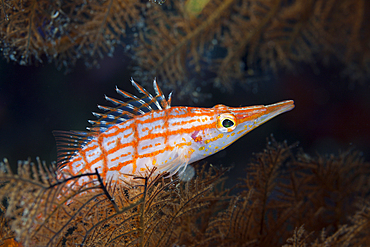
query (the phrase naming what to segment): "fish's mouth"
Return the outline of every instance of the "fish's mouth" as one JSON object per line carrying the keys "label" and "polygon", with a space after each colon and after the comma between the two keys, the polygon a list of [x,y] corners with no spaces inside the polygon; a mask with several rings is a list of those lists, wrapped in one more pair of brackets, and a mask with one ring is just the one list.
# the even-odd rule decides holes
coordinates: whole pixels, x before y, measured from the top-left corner
{"label": "fish's mouth", "polygon": [[264,106],[266,111],[263,114],[263,115],[259,117],[256,121],[258,125],[260,125],[275,117],[276,116],[288,111],[292,110],[295,107],[294,102],[293,100],[287,100],[281,102],[269,105]]}

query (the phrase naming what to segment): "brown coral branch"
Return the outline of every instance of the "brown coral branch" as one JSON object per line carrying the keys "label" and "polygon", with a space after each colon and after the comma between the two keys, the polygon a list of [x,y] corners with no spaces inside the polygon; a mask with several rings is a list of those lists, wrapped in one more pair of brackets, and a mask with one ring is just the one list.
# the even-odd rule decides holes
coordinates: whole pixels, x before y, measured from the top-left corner
{"label": "brown coral branch", "polygon": [[[269,22],[271,21],[271,19],[275,17],[281,5],[281,0],[275,0],[275,2],[272,6],[272,7],[265,17],[259,22],[257,27],[250,31],[244,33],[245,35],[241,38],[241,42],[235,47],[231,47],[231,51],[228,54],[222,61],[220,68],[227,68],[231,66],[230,63],[235,63],[239,61],[240,54],[244,53],[247,46],[253,39],[257,40],[257,37],[259,37],[261,33]],[[227,79],[223,74],[228,74],[222,69],[218,76],[225,79],[223,80],[226,84]]]}
{"label": "brown coral branch", "polygon": [[[287,246],[367,246],[370,242],[369,222],[370,216],[368,197],[370,189],[370,163],[364,161],[359,152],[349,151],[336,155],[325,156],[319,155],[312,157],[300,150],[296,155],[292,150],[293,146],[277,142],[271,138],[265,150],[255,155],[255,159],[247,165],[248,176],[244,179],[235,196],[230,196],[229,191],[221,187],[222,175],[226,169],[218,170],[211,166],[208,170],[203,166],[197,170],[197,176],[187,182],[176,179],[165,179],[164,174],[152,177],[150,172],[131,182],[113,184],[102,181],[96,173],[91,174],[92,182],[79,187],[75,182],[79,177],[72,179],[66,175],[64,184],[52,170],[46,169],[38,159],[38,166],[30,165],[30,161],[20,162],[18,174],[12,174],[8,162],[0,164],[0,177],[1,181],[0,200],[7,198],[6,221],[17,232],[9,235],[1,235],[2,239],[16,244],[15,237],[25,246],[71,246],[75,245],[96,246],[166,246],[174,244],[192,246],[282,246],[285,242]],[[114,197],[118,211],[111,202]],[[42,167],[42,172],[38,171],[35,167]],[[4,215],[0,214],[0,220],[4,220]]]}
{"label": "brown coral branch", "polygon": [[160,59],[153,68],[154,71],[156,71],[172,56],[189,42],[212,24],[213,24],[216,19],[220,17],[223,12],[228,8],[230,7],[230,5],[236,0],[225,0],[227,1],[223,1],[221,5],[203,22],[195,29],[191,31],[179,42]]}

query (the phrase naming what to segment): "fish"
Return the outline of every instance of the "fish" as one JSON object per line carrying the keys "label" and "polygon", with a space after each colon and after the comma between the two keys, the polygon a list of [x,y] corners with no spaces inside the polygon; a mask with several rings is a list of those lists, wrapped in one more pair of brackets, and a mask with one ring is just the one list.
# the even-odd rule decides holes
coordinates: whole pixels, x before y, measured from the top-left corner
{"label": "fish", "polygon": [[[294,100],[288,100],[268,105],[260,105],[241,107],[231,107],[219,104],[211,108],[207,108],[180,106],[171,106],[171,92],[166,99],[156,80],[152,83],[156,94],[153,96],[131,78],[131,83],[143,97],[139,97],[116,88],[116,92],[127,100],[117,99],[105,96],[106,100],[112,103],[113,107],[97,105],[103,113],[92,112],[98,120],[88,120],[92,126],[87,128],[87,131],[54,131],[57,148],[57,163],[60,173],[72,176],[97,171],[101,177],[114,183],[126,182],[135,176],[140,176],[154,170],[156,174],[167,173],[170,177],[177,173],[182,174],[188,165],[221,151],[252,130],[276,116],[294,108]],[[88,183],[89,177],[80,177],[78,184]]]}

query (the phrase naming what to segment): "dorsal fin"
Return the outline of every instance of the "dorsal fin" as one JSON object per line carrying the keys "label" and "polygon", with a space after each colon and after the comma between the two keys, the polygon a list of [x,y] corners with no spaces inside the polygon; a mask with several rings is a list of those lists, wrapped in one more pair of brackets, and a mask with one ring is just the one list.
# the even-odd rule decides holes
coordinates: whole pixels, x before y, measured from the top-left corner
{"label": "dorsal fin", "polygon": [[107,129],[113,125],[121,123],[138,115],[142,115],[151,111],[166,109],[170,108],[171,95],[170,93],[169,98],[170,99],[166,100],[155,79],[154,80],[153,85],[156,92],[156,96],[154,97],[149,93],[141,86],[137,83],[131,78],[131,83],[140,93],[144,94],[144,97],[140,98],[127,92],[121,90],[116,87],[116,92],[121,95],[132,100],[126,102],[119,100],[106,96],[105,97],[106,100],[111,102],[118,106],[114,107],[107,107],[98,105],[99,109],[106,111],[106,113],[92,113],[99,118],[97,120],[88,120],[93,125],[92,128],[87,128],[88,130],[104,132]]}
{"label": "dorsal fin", "polygon": [[156,92],[156,96],[154,97],[132,79],[131,80],[132,84],[140,93],[144,94],[144,97],[140,98],[131,94],[116,88],[117,93],[132,100],[126,102],[105,96],[105,99],[117,106],[115,107],[109,107],[98,105],[98,109],[105,111],[105,113],[97,113],[93,112],[94,117],[95,116],[99,118],[96,120],[87,120],[92,124],[92,128],[86,128],[91,131],[53,131],[56,140],[57,148],[57,163],[60,168],[71,159],[74,154],[80,150],[83,146],[100,133],[105,131],[112,126],[133,118],[137,115],[141,115],[151,111],[166,109],[170,108],[170,101],[171,93],[168,100],[166,100],[156,81],[153,82],[154,88]]}
{"label": "dorsal fin", "polygon": [[167,109],[171,107],[171,99],[172,91],[169,95],[168,100],[166,100],[164,95],[163,94],[156,81],[156,79],[154,79],[153,84],[153,86],[155,90],[156,94],[156,98],[159,103],[160,101],[160,103],[164,109]]}
{"label": "dorsal fin", "polygon": [[68,162],[76,152],[92,139],[98,132],[75,131],[52,131],[56,141],[57,151],[57,160],[58,168],[62,168],[64,164]]}

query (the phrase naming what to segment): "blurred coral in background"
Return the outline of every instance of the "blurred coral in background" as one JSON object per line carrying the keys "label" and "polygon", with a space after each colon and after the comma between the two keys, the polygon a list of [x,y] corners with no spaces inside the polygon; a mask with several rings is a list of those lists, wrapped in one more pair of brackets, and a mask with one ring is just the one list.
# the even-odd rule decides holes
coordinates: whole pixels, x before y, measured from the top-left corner
{"label": "blurred coral in background", "polygon": [[160,5],[144,1],[127,0],[87,1],[30,1],[2,1],[1,12],[1,44],[3,56],[7,59],[23,65],[46,61],[55,62],[58,67],[72,68],[78,59],[84,60],[87,66],[98,65],[103,55],[112,56],[116,47],[121,46],[128,51],[135,67],[135,75],[145,81],[149,81],[155,76],[170,89],[182,88],[180,95],[187,95],[194,90],[189,84],[194,84],[196,80],[204,81],[210,84],[231,89],[234,82],[245,83],[248,78],[261,70],[277,73],[282,69],[292,70],[298,68],[297,64],[304,62],[314,67],[317,62],[328,64],[335,62],[343,64],[343,74],[355,80],[368,79],[370,74],[369,27],[369,18],[366,14],[370,6],[366,0],[315,1],[297,0],[293,1],[279,0],[256,0],[168,1]]}

